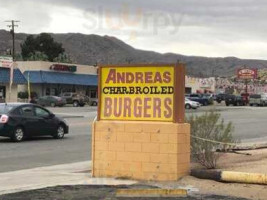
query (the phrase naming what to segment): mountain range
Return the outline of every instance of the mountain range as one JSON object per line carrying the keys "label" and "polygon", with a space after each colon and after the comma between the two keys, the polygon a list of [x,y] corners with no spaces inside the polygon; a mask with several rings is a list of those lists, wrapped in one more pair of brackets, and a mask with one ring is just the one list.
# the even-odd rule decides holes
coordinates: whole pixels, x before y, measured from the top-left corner
{"label": "mountain range", "polygon": [[[231,76],[235,75],[236,69],[245,66],[252,68],[267,68],[267,60],[245,59],[241,59],[234,57],[209,57],[189,56],[172,53],[167,53],[163,54],[152,51],[148,51],[137,49],[114,37],[110,36],[102,36],[91,34],[89,35],[77,33],[55,34],[51,33],[51,35],[55,41],[62,43],[64,49],[74,63],[90,65],[99,64],[115,64],[138,63],[174,63],[178,61],[186,64],[187,74],[199,77],[220,76]],[[5,53],[12,48],[12,41],[11,34],[5,30],[0,30],[0,55]],[[22,33],[17,33],[15,39],[16,53],[21,53],[20,45],[26,38],[28,34]]]}

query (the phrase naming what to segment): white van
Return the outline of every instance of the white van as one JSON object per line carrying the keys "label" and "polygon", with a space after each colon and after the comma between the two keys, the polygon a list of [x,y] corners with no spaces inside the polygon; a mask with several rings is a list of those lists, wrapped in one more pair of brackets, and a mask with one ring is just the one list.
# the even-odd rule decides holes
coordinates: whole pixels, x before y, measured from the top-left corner
{"label": "white van", "polygon": [[252,106],[266,106],[267,104],[267,93],[263,93],[261,94],[254,94],[250,95],[249,100],[249,105]]}

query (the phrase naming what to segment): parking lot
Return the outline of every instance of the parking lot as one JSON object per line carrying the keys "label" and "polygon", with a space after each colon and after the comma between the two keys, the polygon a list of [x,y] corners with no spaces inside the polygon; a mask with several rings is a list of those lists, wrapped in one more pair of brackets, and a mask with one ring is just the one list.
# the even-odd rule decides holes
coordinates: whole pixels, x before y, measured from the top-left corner
{"label": "parking lot", "polygon": [[[68,163],[90,160],[91,158],[91,125],[97,113],[97,107],[76,107],[48,108],[58,115],[64,117],[69,124],[70,128],[70,133],[62,140],[55,140],[51,137],[35,138],[18,143],[14,143],[6,138],[0,138],[0,157],[1,163],[0,168],[0,172],[4,172],[22,169]],[[197,114],[201,114],[212,109],[214,109],[221,113],[221,115],[226,122],[232,121],[235,127],[234,137],[241,140],[243,142],[250,143],[267,142],[267,132],[266,128],[267,120],[267,107],[227,107],[223,105],[210,106],[202,107],[196,110],[186,110],[186,115]]]}

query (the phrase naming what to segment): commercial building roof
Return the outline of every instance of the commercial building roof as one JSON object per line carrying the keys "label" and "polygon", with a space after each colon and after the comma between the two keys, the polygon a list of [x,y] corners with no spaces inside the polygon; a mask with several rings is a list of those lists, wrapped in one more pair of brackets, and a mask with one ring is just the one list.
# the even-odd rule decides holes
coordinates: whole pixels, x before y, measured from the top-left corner
{"label": "commercial building roof", "polygon": [[[26,84],[27,82],[27,81],[19,69],[14,69],[13,74],[13,83],[16,84]],[[8,68],[0,68],[0,83],[5,84],[10,82],[10,69]]]}
{"label": "commercial building roof", "polygon": [[62,84],[80,85],[91,86],[97,86],[98,84],[98,80],[97,75],[89,74],[79,74],[62,72],[58,72],[40,71],[25,71],[24,74],[25,78],[28,79],[28,73],[29,75],[30,83],[37,83]]}

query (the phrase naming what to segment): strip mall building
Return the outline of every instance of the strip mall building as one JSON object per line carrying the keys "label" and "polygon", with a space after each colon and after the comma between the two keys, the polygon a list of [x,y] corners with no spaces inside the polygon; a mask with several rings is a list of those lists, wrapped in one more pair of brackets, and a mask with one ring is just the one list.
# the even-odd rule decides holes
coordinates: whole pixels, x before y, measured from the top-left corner
{"label": "strip mall building", "polygon": [[186,76],[185,81],[185,87],[186,85],[185,92],[186,94],[197,93],[215,93],[216,84],[216,80],[215,77],[203,78],[198,78],[194,77]]}
{"label": "strip mall building", "polygon": [[[25,77],[30,83],[31,92],[35,92],[39,96],[49,95],[53,95],[57,96],[65,92],[74,92],[83,94],[88,96],[92,98],[97,98],[97,68],[93,66],[73,64],[57,63],[38,61],[29,61],[25,62],[17,62],[18,67]],[[28,90],[27,84],[18,86],[18,91],[22,91],[24,92]]]}
{"label": "strip mall building", "polygon": [[[29,79],[31,91],[36,93],[38,97],[46,95],[59,95],[65,92],[72,92],[81,93],[92,98],[97,98],[97,87],[98,83],[97,78],[97,67],[92,66],[75,64],[57,63],[38,61],[23,61],[19,62],[16,62],[16,69],[14,69],[14,76],[11,91],[9,93],[9,85],[10,69],[2,67],[0,67],[0,101],[14,102],[18,101],[17,96],[19,92],[28,92],[27,80]],[[186,93],[196,93],[215,92],[216,83],[215,78],[198,78],[186,76]]]}
{"label": "strip mall building", "polygon": [[14,69],[13,74],[13,83],[11,87],[10,86],[10,68],[0,67],[0,101],[1,103],[6,102],[17,102],[17,99],[18,87],[21,86],[25,85],[27,82],[25,78],[19,69]]}

